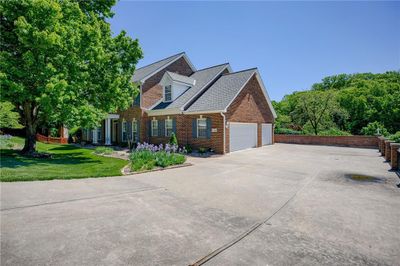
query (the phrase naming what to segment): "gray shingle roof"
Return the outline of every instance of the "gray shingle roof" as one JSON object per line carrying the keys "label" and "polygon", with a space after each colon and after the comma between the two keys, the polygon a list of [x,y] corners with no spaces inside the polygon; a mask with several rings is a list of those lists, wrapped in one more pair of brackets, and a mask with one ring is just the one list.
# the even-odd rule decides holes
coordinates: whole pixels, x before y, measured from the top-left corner
{"label": "gray shingle roof", "polygon": [[175,73],[167,71],[166,73],[172,78],[172,80],[188,84],[190,84],[192,87],[195,83],[195,79],[191,77],[185,76]]}
{"label": "gray shingle roof", "polygon": [[195,96],[200,92],[212,81],[217,78],[217,77],[225,68],[230,67],[228,63],[219,65],[200,70],[197,71],[190,76],[192,78],[196,81],[195,85],[191,87],[187,90],[180,96],[172,102],[172,103],[165,107],[165,109],[174,108],[182,108]]}
{"label": "gray shingle roof", "polygon": [[223,75],[198,99],[186,110],[189,112],[212,111],[218,111],[225,110],[241,89],[250,78],[257,71],[254,67],[253,69],[251,69],[233,73]]}
{"label": "gray shingle roof", "polygon": [[133,81],[136,82],[141,80],[159,69],[177,59],[183,55],[184,55],[184,52],[177,54],[161,60],[146,66],[136,69],[133,76]]}

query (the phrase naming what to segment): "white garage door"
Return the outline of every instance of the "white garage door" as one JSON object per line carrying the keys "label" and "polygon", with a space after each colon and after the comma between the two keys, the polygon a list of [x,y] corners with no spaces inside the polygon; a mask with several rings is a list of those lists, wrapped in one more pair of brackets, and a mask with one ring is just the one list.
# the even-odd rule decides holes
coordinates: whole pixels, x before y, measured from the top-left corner
{"label": "white garage door", "polygon": [[262,124],[262,145],[268,145],[272,144],[272,124]]}
{"label": "white garage door", "polygon": [[257,145],[257,124],[253,123],[235,123],[231,122],[230,125],[230,152],[246,149],[256,147]]}

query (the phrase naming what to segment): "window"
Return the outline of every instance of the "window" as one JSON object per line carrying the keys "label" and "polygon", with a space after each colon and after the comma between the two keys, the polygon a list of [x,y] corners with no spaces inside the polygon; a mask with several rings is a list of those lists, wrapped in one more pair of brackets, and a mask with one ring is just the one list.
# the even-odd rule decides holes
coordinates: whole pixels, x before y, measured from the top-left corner
{"label": "window", "polygon": [[132,122],[132,138],[134,142],[137,142],[138,140],[138,133],[137,122],[138,121],[134,120]]}
{"label": "window", "polygon": [[165,86],[164,93],[164,98],[165,102],[171,101],[172,99],[172,90],[171,85],[167,85],[169,86]]}
{"label": "window", "polygon": [[128,122],[124,121],[122,123],[122,141],[125,142],[127,141],[127,123]]}
{"label": "window", "polygon": [[132,106],[140,106],[140,94],[135,97],[137,98],[134,98]]}
{"label": "window", "polygon": [[102,133],[101,135],[102,131],[101,127],[100,127],[98,128],[97,129],[97,140],[101,140],[102,138]]}
{"label": "window", "polygon": [[152,134],[150,135],[154,136],[158,136],[158,121],[156,120],[152,120],[151,123],[151,132]]}
{"label": "window", "polygon": [[165,122],[165,135],[166,137],[170,137],[173,131],[173,120],[171,119],[166,119]]}
{"label": "window", "polygon": [[207,122],[205,118],[201,118],[197,119],[197,137],[200,138],[206,138],[207,136]]}

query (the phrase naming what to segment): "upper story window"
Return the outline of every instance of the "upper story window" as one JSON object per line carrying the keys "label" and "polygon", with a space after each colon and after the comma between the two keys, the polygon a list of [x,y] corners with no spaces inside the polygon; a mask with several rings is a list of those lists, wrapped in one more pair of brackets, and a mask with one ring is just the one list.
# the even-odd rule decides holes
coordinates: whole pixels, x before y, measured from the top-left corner
{"label": "upper story window", "polygon": [[198,118],[197,121],[197,137],[200,138],[206,138],[207,136],[207,122],[206,118]]}
{"label": "upper story window", "polygon": [[154,136],[158,136],[158,121],[156,120],[152,120],[151,123],[151,135]]}
{"label": "upper story window", "polygon": [[164,100],[165,102],[172,101],[172,86],[170,85],[168,85],[164,87]]}
{"label": "upper story window", "polygon": [[132,105],[133,106],[140,106],[140,94],[138,94],[134,99]]}
{"label": "upper story window", "polygon": [[173,131],[173,120],[171,119],[166,119],[165,122],[165,135],[166,137],[170,137]]}

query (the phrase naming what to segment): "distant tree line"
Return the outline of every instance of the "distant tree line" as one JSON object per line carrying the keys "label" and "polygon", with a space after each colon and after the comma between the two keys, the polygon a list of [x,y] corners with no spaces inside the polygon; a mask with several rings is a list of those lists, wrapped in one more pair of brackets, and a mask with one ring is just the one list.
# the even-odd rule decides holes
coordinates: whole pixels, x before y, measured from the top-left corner
{"label": "distant tree line", "polygon": [[310,90],[297,92],[285,96],[280,102],[273,102],[274,107],[278,115],[276,122],[276,133],[293,134],[338,135],[357,135],[361,134],[368,135],[382,134],[387,135],[400,131],[400,71],[389,71],[389,72],[377,74],[368,73],[350,74],[343,74],[325,77],[320,83],[315,83]]}

